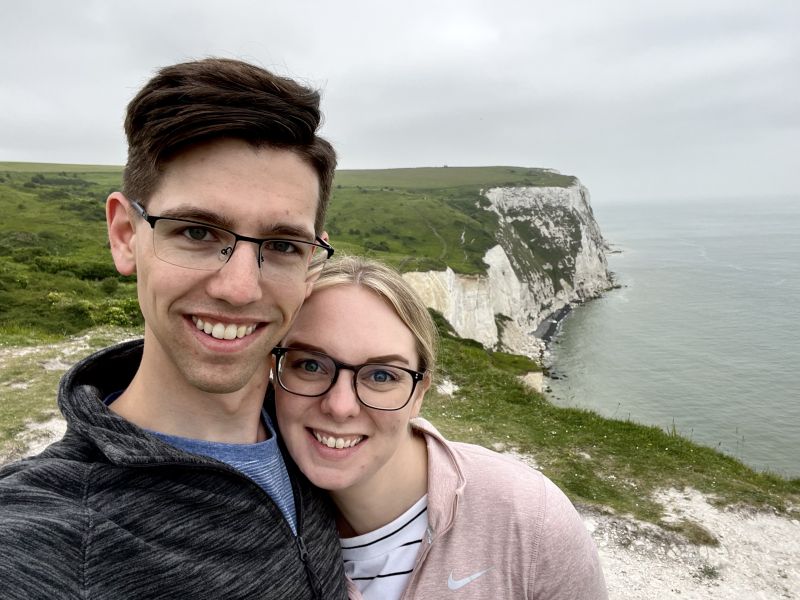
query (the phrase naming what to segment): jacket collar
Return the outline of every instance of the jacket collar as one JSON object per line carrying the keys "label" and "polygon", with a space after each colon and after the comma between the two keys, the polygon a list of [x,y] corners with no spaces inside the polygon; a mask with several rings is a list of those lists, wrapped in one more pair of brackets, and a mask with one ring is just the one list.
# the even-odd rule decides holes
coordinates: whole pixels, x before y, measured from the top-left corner
{"label": "jacket collar", "polygon": [[435,538],[444,533],[452,526],[455,519],[461,497],[463,496],[466,480],[457,457],[452,448],[433,425],[425,419],[419,417],[411,420],[412,429],[424,435],[428,454],[428,514],[429,526]]}
{"label": "jacket collar", "polygon": [[64,439],[67,444],[78,443],[92,445],[113,464],[126,465],[208,463],[207,459],[186,453],[163,442],[143,429],[115,414],[106,405],[104,400],[108,395],[126,388],[132,380],[141,361],[144,340],[134,340],[106,348],[82,360],[65,374],[60,383],[58,395],[59,407],[67,422],[67,433]]}

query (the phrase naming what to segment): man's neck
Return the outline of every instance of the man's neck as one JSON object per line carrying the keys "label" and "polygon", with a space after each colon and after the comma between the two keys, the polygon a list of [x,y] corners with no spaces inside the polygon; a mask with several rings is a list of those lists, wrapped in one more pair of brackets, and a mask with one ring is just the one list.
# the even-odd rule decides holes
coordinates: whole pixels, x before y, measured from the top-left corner
{"label": "man's neck", "polygon": [[238,391],[222,394],[205,392],[190,385],[179,377],[166,377],[159,370],[150,368],[144,359],[128,388],[109,406],[112,411],[142,428],[171,435],[207,441],[247,444],[266,440],[268,434],[260,417],[268,380],[267,376],[261,381],[252,381]]}

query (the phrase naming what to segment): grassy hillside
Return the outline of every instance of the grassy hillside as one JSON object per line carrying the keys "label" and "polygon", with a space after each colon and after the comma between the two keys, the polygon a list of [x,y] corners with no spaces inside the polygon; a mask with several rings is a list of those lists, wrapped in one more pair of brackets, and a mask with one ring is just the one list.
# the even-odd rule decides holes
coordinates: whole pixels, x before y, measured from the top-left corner
{"label": "grassy hillside", "polygon": [[[104,201],[109,192],[120,188],[121,168],[109,166],[0,163],[0,211],[6,216],[0,225],[0,331],[9,341],[76,333],[96,325],[138,326],[141,321],[136,303],[133,279],[119,277],[114,268],[106,244]],[[375,256],[405,271],[451,268],[460,273],[478,273],[486,270],[481,258],[495,242],[493,233],[497,228],[495,215],[479,208],[481,189],[491,185],[572,185],[576,179],[540,169],[511,167],[439,168],[337,172],[327,226],[335,247],[340,251]]]}
{"label": "grassy hillside", "polygon": [[[115,274],[106,243],[103,207],[106,194],[120,185],[120,168],[0,163],[0,317],[0,455],[29,419],[40,419],[55,409],[54,394],[57,373],[41,366],[62,361],[62,350],[41,345],[93,327],[83,354],[122,335],[118,327],[136,330],[142,323],[135,299],[135,283]],[[606,419],[590,412],[556,407],[517,381],[517,375],[538,368],[527,359],[488,351],[473,341],[456,338],[438,315],[442,335],[441,378],[447,378],[460,388],[452,397],[431,392],[423,413],[451,438],[515,448],[533,455],[544,472],[564,488],[574,500],[606,507],[657,522],[662,510],[648,498],[652,489],[690,485],[727,503],[739,502],[786,511],[800,502],[800,481],[752,472],[740,462],[661,429]],[[337,249],[371,254],[407,269],[442,268],[446,264],[463,273],[482,270],[480,258],[495,240],[488,234],[496,225],[491,214],[478,208],[480,189],[498,184],[569,185],[575,180],[546,171],[508,167],[338,172],[328,226]],[[686,522],[679,527],[695,541],[714,541],[692,524]],[[39,346],[19,352],[13,346]]]}
{"label": "grassy hillside", "polygon": [[338,171],[327,228],[337,247],[344,251],[375,256],[403,270],[442,270],[448,266],[458,273],[483,273],[485,268],[482,258],[487,250],[496,243],[494,236],[497,226],[495,215],[479,208],[487,201],[480,195],[480,190],[495,186],[569,186],[575,183],[575,177],[561,175],[548,170],[513,167],[444,167],[436,168]]}
{"label": "grassy hillside", "polygon": [[106,242],[104,201],[109,191],[117,189],[120,179],[120,168],[96,167],[66,171],[42,166],[10,164],[18,170],[2,170],[9,163],[0,163],[0,212],[5,216],[0,223],[0,332],[6,340],[22,340],[74,333],[98,324],[135,325],[141,321],[134,297],[134,283],[118,276],[111,261]]}

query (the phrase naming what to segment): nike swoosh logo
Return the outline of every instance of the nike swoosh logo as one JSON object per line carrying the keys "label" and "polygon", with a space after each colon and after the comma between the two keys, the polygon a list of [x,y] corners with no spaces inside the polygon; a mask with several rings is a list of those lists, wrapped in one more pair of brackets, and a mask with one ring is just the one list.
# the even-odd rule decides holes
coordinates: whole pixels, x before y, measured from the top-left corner
{"label": "nike swoosh logo", "polygon": [[457,590],[476,580],[484,574],[492,569],[492,567],[484,570],[473,574],[465,578],[457,580],[453,578],[453,573],[451,572],[448,579],[448,588],[451,590]]}

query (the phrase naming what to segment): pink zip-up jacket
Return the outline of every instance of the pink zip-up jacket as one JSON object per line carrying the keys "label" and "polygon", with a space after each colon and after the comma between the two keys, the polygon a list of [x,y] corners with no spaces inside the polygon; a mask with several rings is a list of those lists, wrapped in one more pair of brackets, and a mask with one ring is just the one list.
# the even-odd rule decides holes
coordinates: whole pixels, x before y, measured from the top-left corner
{"label": "pink zip-up jacket", "polygon": [[[446,441],[427,420],[419,418],[411,421],[415,431],[424,435],[428,453],[428,525],[410,581],[401,599],[508,600],[607,600],[607,591],[596,548],[578,513],[563,492],[541,473],[512,458],[475,445]],[[352,582],[348,582],[350,599],[357,600],[363,598]]]}

